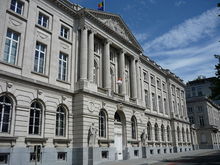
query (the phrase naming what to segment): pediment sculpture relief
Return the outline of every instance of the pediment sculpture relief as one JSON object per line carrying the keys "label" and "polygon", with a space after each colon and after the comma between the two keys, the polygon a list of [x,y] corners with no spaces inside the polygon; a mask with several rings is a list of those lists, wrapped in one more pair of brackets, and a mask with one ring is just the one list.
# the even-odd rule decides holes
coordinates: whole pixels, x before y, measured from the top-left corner
{"label": "pediment sculpture relief", "polygon": [[130,41],[130,40],[126,33],[124,28],[122,27],[121,26],[118,21],[116,21],[112,19],[103,19],[99,18],[100,22],[101,21],[109,27],[120,35],[127,40]]}

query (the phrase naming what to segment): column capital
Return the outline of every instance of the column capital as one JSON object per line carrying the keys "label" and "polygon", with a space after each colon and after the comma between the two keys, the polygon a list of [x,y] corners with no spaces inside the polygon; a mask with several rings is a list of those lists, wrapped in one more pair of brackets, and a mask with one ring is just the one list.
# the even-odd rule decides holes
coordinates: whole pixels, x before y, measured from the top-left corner
{"label": "column capital", "polygon": [[112,44],[112,41],[109,39],[105,39],[104,42],[104,44]]}
{"label": "column capital", "polygon": [[78,30],[90,30],[90,27],[87,25],[80,25],[78,28]]}
{"label": "column capital", "polygon": [[128,52],[123,48],[120,49],[120,54],[126,54]]}

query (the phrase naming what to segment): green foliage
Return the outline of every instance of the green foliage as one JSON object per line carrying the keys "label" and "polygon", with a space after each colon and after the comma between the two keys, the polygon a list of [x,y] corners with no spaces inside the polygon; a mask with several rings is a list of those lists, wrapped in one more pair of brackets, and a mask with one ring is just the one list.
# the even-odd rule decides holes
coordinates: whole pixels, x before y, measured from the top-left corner
{"label": "green foliage", "polygon": [[216,75],[216,79],[214,79],[212,84],[211,91],[212,89],[212,94],[211,98],[215,100],[219,100],[220,98],[220,56],[215,56],[215,59],[216,57],[219,61],[217,65],[215,65]]}

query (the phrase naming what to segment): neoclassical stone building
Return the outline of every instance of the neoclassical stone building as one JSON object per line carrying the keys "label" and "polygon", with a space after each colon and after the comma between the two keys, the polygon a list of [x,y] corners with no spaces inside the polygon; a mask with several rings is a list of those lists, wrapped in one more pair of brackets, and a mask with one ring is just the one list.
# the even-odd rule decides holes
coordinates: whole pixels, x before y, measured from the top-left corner
{"label": "neoclassical stone building", "polygon": [[0,5],[0,95],[0,163],[14,165],[27,165],[35,163],[45,165],[63,164],[74,165],[90,165],[112,160],[117,160],[139,158],[147,158],[152,155],[167,154],[174,152],[184,152],[192,149],[189,120],[187,116],[184,86],[182,80],[169,71],[162,68],[143,54],[143,50],[121,17],[115,14],[86,9],[65,0],[1,0]]}
{"label": "neoclassical stone building", "polygon": [[190,123],[193,124],[196,130],[197,134],[198,145],[200,149],[219,149],[220,147],[220,108],[218,104],[219,100],[214,100],[209,99],[212,93],[211,89],[212,85],[215,79],[214,77],[206,78],[201,76],[197,79],[192,81],[187,82],[186,92],[186,96],[188,113]]}

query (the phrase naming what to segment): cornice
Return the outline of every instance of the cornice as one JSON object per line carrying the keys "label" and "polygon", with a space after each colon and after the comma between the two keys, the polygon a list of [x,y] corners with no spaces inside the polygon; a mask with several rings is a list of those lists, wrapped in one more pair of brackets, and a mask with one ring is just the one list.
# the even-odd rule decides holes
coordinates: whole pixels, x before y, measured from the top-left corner
{"label": "cornice", "polygon": [[78,12],[76,12],[82,8],[82,7],[73,3],[72,3],[67,0],[48,0],[50,1],[57,5],[57,7],[61,8],[64,11],[68,13],[74,17],[78,17]]}

